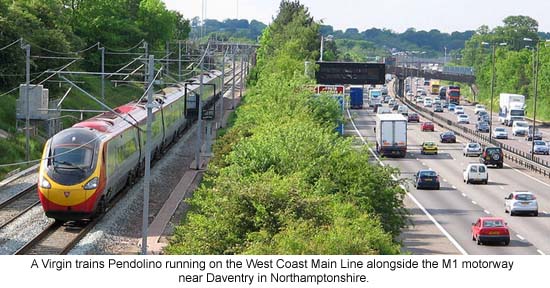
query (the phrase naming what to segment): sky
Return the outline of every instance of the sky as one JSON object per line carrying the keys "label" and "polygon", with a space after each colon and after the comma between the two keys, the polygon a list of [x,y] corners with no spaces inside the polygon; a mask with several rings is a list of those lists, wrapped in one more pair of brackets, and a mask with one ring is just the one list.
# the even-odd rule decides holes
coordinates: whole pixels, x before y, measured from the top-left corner
{"label": "sky", "polygon": [[[513,15],[523,15],[532,17],[539,22],[539,32],[550,32],[550,0],[458,0],[452,1],[444,0],[301,0],[300,2],[309,8],[311,15],[317,20],[322,20],[324,24],[333,26],[335,30],[344,30],[348,28],[358,28],[360,32],[374,27],[390,29],[396,32],[402,32],[411,27],[421,30],[437,29],[444,32],[475,30],[482,25],[487,25],[491,28],[503,25],[502,21],[505,17]],[[186,18],[201,17],[202,13],[202,2],[206,3],[206,19],[255,19],[268,25],[277,13],[280,0],[164,0],[168,9],[180,11]]]}

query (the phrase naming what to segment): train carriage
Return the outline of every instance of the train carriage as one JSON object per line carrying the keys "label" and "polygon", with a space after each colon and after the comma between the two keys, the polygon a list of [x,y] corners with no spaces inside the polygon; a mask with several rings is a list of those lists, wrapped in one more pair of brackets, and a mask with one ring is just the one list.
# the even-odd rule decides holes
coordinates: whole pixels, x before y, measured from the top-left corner
{"label": "train carriage", "polygon": [[[45,144],[39,172],[38,194],[46,215],[57,220],[68,220],[89,219],[103,212],[112,198],[126,185],[133,182],[143,172],[145,160],[145,148],[147,111],[145,106],[146,101],[128,103],[117,108],[112,112],[105,112],[62,131],[50,138]],[[201,97],[205,107],[213,105],[219,96],[221,84],[221,72],[216,70],[203,74],[204,94],[200,95],[200,81],[198,76],[176,86],[163,89],[160,94],[154,94],[156,106],[153,110],[152,135],[152,156],[160,156],[163,148],[176,139],[192,120],[196,120],[196,113],[189,112],[198,109],[197,96]]]}

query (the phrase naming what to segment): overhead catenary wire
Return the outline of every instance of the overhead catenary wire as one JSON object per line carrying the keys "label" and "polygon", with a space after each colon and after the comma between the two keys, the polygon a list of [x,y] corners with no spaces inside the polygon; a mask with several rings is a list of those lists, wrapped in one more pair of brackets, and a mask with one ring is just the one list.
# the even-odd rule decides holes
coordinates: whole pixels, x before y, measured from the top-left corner
{"label": "overhead catenary wire", "polygon": [[22,42],[23,38],[20,38],[7,45],[1,48],[0,47],[0,51],[2,51],[20,42]]}

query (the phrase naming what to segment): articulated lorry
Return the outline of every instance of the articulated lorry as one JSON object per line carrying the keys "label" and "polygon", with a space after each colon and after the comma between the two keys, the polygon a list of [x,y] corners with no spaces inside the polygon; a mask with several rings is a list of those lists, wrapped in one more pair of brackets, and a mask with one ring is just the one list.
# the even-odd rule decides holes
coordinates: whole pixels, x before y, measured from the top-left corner
{"label": "articulated lorry", "polygon": [[376,117],[376,125],[375,129],[376,139],[376,151],[382,156],[405,157],[407,149],[407,120],[402,114],[378,114]]}
{"label": "articulated lorry", "polygon": [[446,96],[448,103],[453,104],[460,105],[460,97],[461,99],[460,91],[460,87],[458,86],[448,86],[446,90]]}
{"label": "articulated lorry", "polygon": [[503,124],[507,126],[512,126],[514,121],[523,121],[525,118],[525,96],[518,94],[500,93],[499,110],[499,121]]}

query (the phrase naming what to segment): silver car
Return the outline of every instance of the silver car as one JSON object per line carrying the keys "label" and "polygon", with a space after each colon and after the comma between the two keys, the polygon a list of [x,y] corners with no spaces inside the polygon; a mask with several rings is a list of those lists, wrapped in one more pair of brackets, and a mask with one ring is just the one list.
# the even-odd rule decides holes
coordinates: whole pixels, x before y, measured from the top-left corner
{"label": "silver car", "polygon": [[511,216],[513,216],[519,213],[527,213],[535,215],[533,216],[538,216],[538,203],[535,196],[532,192],[522,191],[516,191],[508,195],[510,196],[505,197],[505,212],[507,213],[509,212]]}
{"label": "silver car", "polygon": [[550,150],[546,143],[547,142],[545,142],[541,140],[534,140],[533,145],[534,143],[534,154],[550,155],[549,154],[549,150]]}
{"label": "silver car", "polygon": [[471,142],[464,145],[463,151],[463,155],[467,157],[470,156],[475,156],[477,157],[481,155],[482,153],[482,148],[480,144],[478,143]]}
{"label": "silver car", "polygon": [[506,129],[502,127],[496,127],[493,132],[495,138],[498,139],[508,139],[508,135]]}

